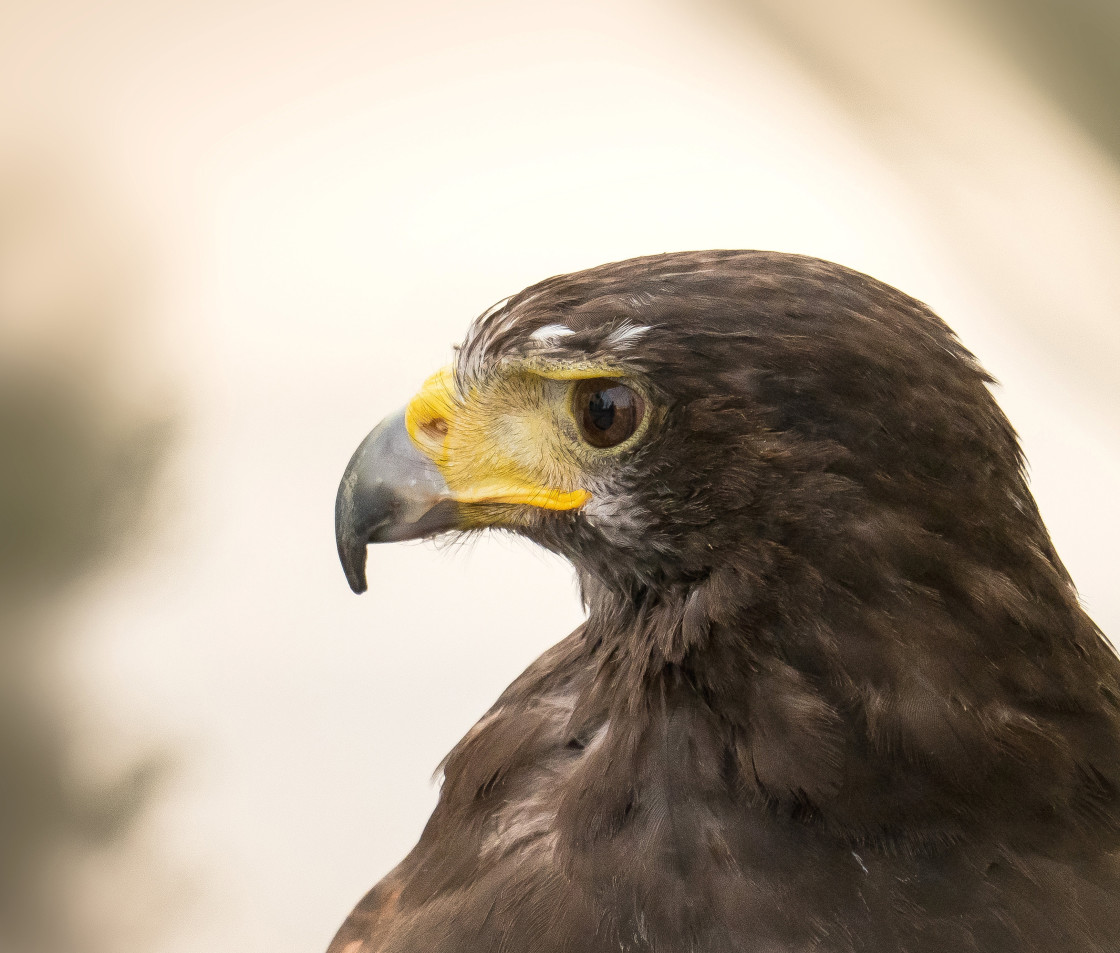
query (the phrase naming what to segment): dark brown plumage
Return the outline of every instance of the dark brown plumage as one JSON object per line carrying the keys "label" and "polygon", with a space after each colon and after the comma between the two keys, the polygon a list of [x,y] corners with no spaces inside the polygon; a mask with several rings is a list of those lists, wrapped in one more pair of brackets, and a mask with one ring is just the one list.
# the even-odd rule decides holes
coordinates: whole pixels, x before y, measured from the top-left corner
{"label": "dark brown plumage", "polygon": [[[363,900],[338,933],[330,953],[781,953],[816,950],[832,953],[1113,953],[1120,950],[1120,663],[1083,610],[1029,494],[1015,434],[987,390],[988,377],[942,322],[922,304],[868,277],[816,259],[762,252],[701,252],[647,257],[541,282],[487,313],[471,329],[455,366],[455,401],[466,408],[497,379],[580,367],[633,386],[649,406],[647,428],[615,454],[574,448],[566,471],[591,501],[570,509],[481,500],[411,534],[493,525],[522,533],[572,560],[582,587],[588,621],[522,674],[448,757],[438,805],[416,849]],[[401,519],[398,503],[354,504],[356,456],[339,496],[339,545],[353,582],[367,538],[384,539]],[[457,472],[440,459],[448,484]]]}

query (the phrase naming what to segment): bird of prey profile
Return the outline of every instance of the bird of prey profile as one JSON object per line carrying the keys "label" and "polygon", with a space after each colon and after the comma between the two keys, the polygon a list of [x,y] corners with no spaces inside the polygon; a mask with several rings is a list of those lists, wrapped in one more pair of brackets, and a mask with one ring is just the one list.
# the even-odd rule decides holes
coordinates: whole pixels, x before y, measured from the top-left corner
{"label": "bird of prey profile", "polygon": [[382,422],[356,450],[337,493],[337,548],[352,588],[364,590],[365,544],[495,527],[524,535],[573,563],[587,610],[586,622],[523,673],[447,757],[438,804],[416,848],[363,899],[337,934],[330,953],[1109,953],[1120,951],[1120,662],[1083,609],[1029,493],[1016,435],[988,391],[989,377],[941,320],[921,303],[865,275],[813,258],[747,250],[654,255],[544,280],[489,310],[472,325],[452,365],[432,377],[401,413]]}

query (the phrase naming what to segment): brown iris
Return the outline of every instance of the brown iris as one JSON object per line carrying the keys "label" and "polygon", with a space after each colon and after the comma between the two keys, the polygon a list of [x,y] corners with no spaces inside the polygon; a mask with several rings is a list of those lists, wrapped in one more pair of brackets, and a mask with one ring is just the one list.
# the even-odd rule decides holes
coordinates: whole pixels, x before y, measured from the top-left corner
{"label": "brown iris", "polygon": [[609,448],[619,445],[635,433],[641,423],[644,413],[644,401],[634,390],[616,380],[605,378],[596,378],[579,381],[573,389],[572,408],[581,437],[590,445],[597,448]]}

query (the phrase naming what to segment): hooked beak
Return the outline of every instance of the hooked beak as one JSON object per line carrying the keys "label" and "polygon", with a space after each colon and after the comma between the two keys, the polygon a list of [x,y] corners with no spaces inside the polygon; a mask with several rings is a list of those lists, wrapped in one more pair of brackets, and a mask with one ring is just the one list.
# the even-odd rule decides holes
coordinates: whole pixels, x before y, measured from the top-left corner
{"label": "hooked beak", "polygon": [[351,589],[360,594],[367,589],[365,574],[366,546],[370,543],[399,541],[423,537],[456,527],[458,506],[436,464],[418,449],[410,437],[405,424],[404,409],[384,420],[362,441],[349,462],[337,492],[335,511],[336,542],[340,559]]}
{"label": "hooked beak", "polygon": [[431,377],[404,410],[384,420],[362,442],[348,464],[337,493],[335,512],[336,544],[347,579],[355,594],[366,590],[366,545],[372,543],[400,541],[434,535],[449,530],[489,526],[501,518],[502,507],[529,506],[540,509],[569,510],[578,508],[591,497],[584,489],[565,489],[543,485],[487,433],[487,419],[465,420],[464,402],[455,391],[452,369],[446,368]]}

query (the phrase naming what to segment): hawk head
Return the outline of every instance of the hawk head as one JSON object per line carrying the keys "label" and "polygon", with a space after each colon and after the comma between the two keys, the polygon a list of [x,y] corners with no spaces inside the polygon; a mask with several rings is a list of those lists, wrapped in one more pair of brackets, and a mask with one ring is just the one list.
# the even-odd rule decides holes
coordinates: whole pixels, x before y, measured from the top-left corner
{"label": "hawk head", "polygon": [[[529,668],[448,758],[440,808],[411,870],[476,872],[480,831],[509,831],[509,881],[480,877],[479,907],[488,925],[497,890],[536,913],[563,906],[532,907],[522,843],[541,846],[541,895],[613,896],[614,912],[566,918],[573,924],[663,912],[658,948],[683,948],[718,920],[704,904],[718,895],[745,936],[768,918],[752,905],[769,883],[777,912],[810,921],[854,882],[853,924],[866,915],[883,928],[944,916],[946,923],[1010,922],[992,891],[1019,896],[1002,878],[1026,856],[1074,858],[1024,902],[1047,937],[1066,926],[1068,871],[1102,870],[1095,897],[1115,897],[1115,857],[1090,865],[1120,846],[1120,663],[1079,603],[1028,490],[1015,434],[988,391],[989,377],[926,306],[864,275],[810,258],[759,252],[661,254],[545,280],[493,308],[473,323],[453,365],[432,377],[405,409],[376,428],[353,456],[338,493],[338,548],[351,586],[363,590],[366,543],[493,527],[518,532],[567,557],[576,568],[589,614],[583,627]],[[867,847],[878,860],[880,898],[913,888],[923,904],[893,899],[872,913],[850,861]],[[1090,915],[1115,935],[1111,898]],[[934,950],[973,945],[935,932]],[[895,938],[867,949],[928,948]],[[1089,948],[1063,939],[1031,948]],[[1032,946],[1018,936],[990,949]]]}
{"label": "hawk head", "polygon": [[988,377],[943,322],[922,304],[879,282],[823,260],[774,253],[725,251],[658,255],[548,279],[500,303],[474,321],[453,365],[435,374],[401,413],[384,421],[356,451],[339,490],[335,517],[339,552],[352,588],[364,590],[365,544],[488,527],[517,531],[572,560],[585,584],[628,595],[696,583],[733,567],[743,588],[826,579],[862,597],[867,589],[939,585],[962,563],[1035,570],[1054,583],[1065,579],[1025,483],[1016,435],[987,391]]}

